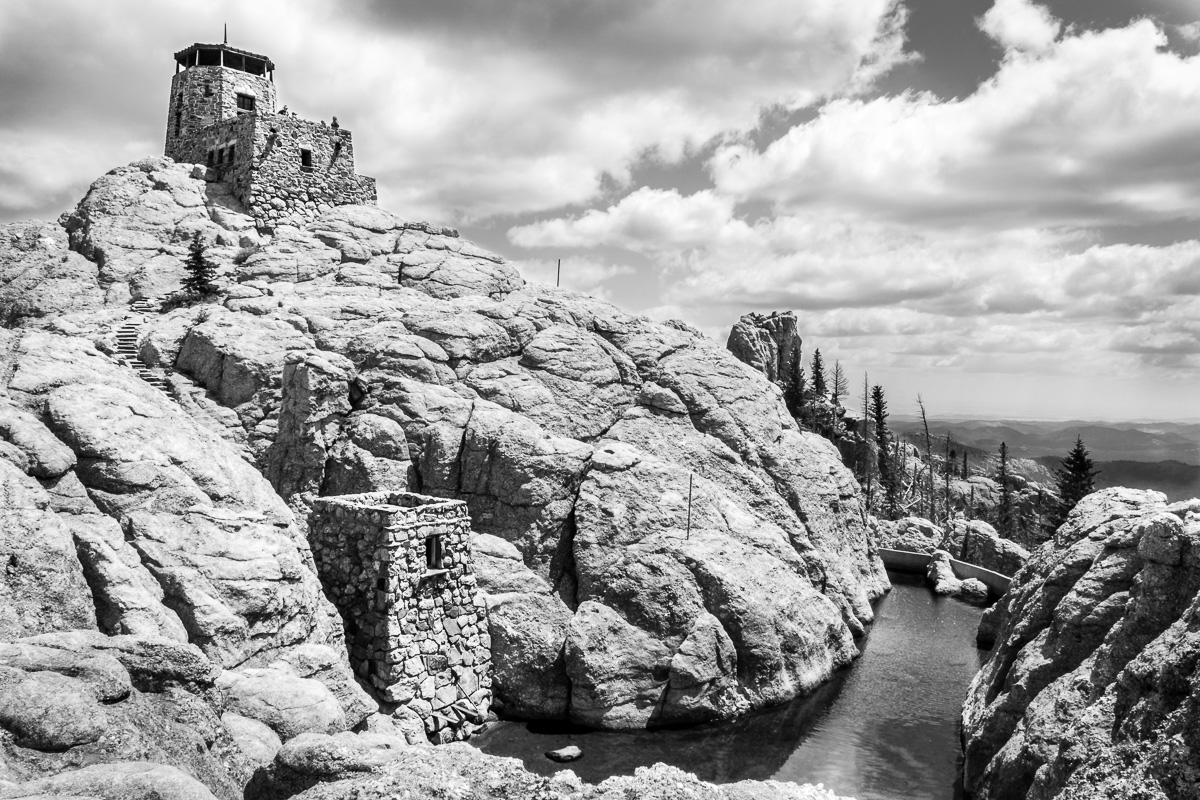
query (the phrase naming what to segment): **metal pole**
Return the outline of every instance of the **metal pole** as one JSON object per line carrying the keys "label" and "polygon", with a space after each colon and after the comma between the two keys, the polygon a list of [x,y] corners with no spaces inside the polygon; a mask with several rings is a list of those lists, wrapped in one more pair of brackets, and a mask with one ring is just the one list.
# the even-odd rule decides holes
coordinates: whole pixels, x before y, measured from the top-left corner
{"label": "metal pole", "polygon": [[693,489],[693,477],[691,473],[689,473],[689,490],[688,497],[687,520],[687,527],[685,539],[690,539],[690,525]]}
{"label": "metal pole", "polygon": [[561,271],[561,259],[558,259],[557,262],[556,287],[560,287]]}

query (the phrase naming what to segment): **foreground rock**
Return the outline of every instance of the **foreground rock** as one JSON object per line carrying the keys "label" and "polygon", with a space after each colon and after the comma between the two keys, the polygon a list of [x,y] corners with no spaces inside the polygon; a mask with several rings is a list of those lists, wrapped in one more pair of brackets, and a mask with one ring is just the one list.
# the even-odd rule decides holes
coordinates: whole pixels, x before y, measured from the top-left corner
{"label": "foreground rock", "polygon": [[979,798],[1085,798],[1190,797],[1198,795],[1196,721],[1200,615],[1200,500],[1168,505],[1160,492],[1106,489],[1083,499],[1050,543],[1037,550],[1006,596],[983,620],[997,641],[990,657],[972,683],[963,712],[966,786]]}
{"label": "foreground rock", "polygon": [[296,796],[300,800],[348,800],[352,798],[397,797],[428,798],[451,796],[464,799],[526,800],[531,797],[546,800],[621,800],[634,797],[644,800],[741,800],[838,800],[836,796],[822,788],[769,781],[747,781],[721,786],[704,783],[689,774],[662,764],[637,769],[635,775],[611,778],[596,786],[584,784],[568,769],[560,772],[550,779],[527,772],[516,759],[486,756],[468,745],[455,743],[434,748],[413,748],[397,751],[380,766],[366,774],[318,784]]}
{"label": "foreground rock", "polygon": [[[681,323],[658,324],[584,296],[525,284],[511,266],[443,229],[406,221],[375,207],[338,207],[307,227],[256,239],[182,166],[151,158],[104,176],[66,221],[71,251],[98,265],[97,272],[41,273],[47,281],[96,281],[89,304],[70,314],[44,303],[18,315],[26,336],[22,360],[43,349],[55,353],[23,392],[21,407],[50,421],[51,432],[78,458],[81,505],[99,525],[76,526],[74,537],[87,542],[84,576],[98,591],[102,630],[187,637],[223,667],[265,668],[299,645],[339,643],[337,626],[312,579],[303,537],[287,512],[306,513],[316,495],[404,488],[467,501],[474,529],[515,549],[489,564],[497,706],[517,715],[572,718],[593,726],[627,727],[724,719],[810,691],[848,662],[888,580],[862,521],[858,488],[828,441],[798,430],[772,380]],[[226,278],[221,305],[179,309],[151,319],[140,331],[141,358],[186,388],[192,380],[208,392],[178,391],[192,419],[145,386],[140,394],[67,332],[109,349],[126,301],[178,284],[182,244],[198,231]],[[60,462],[22,452],[10,461],[24,472]],[[26,231],[20,263],[54,247]],[[237,576],[222,554],[243,548],[255,553]],[[777,371],[792,361],[784,330],[772,356]],[[246,470],[242,447],[270,479],[274,493]],[[202,454],[177,447],[184,438],[202,443]],[[350,698],[338,696],[350,725]]]}

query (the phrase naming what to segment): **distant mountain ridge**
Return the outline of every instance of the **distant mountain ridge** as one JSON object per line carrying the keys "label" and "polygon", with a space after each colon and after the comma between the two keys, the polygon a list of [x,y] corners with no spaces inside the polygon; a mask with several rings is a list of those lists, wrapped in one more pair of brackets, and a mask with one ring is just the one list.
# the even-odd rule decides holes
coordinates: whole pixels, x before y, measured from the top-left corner
{"label": "distant mountain ridge", "polygon": [[[1179,422],[1115,423],[1088,421],[931,420],[930,429],[935,436],[944,437],[947,432],[960,444],[994,453],[1004,441],[1013,456],[1035,459],[1051,456],[1061,458],[1071,449],[1077,436],[1081,436],[1093,459],[1099,462],[1155,462],[1174,461],[1183,465],[1200,466],[1200,424]],[[892,419],[894,429],[903,433],[915,433],[922,430],[920,421],[898,415]]]}

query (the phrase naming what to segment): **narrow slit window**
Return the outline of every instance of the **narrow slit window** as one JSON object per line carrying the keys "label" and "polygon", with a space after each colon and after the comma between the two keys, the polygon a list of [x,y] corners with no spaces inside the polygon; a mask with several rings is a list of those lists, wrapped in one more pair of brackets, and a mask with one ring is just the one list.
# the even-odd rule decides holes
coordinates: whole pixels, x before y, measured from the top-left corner
{"label": "narrow slit window", "polygon": [[311,172],[313,168],[312,165],[312,155],[311,150],[307,149],[300,149],[301,170],[308,172]]}
{"label": "narrow slit window", "polygon": [[255,110],[255,106],[256,100],[254,96],[242,93],[238,93],[236,99],[237,109],[239,113],[252,112]]}
{"label": "narrow slit window", "polygon": [[207,166],[211,167],[214,166],[214,162],[215,160],[214,155],[215,155],[213,150],[209,150],[207,153]]}
{"label": "narrow slit window", "polygon": [[426,561],[428,570],[439,570],[443,568],[443,553],[441,535],[436,534],[425,538]]}
{"label": "narrow slit window", "polygon": [[230,164],[234,163],[235,157],[235,149],[236,145],[230,145],[228,149],[227,159]]}

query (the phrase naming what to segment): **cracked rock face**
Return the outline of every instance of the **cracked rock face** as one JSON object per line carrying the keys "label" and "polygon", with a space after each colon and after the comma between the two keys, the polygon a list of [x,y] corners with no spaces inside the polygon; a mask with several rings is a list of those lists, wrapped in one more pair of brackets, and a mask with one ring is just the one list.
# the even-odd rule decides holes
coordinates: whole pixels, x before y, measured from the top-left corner
{"label": "cracked rock face", "polygon": [[972,684],[963,711],[966,786],[981,798],[1083,798],[1192,797],[1200,791],[1196,765],[1200,759],[1200,736],[1196,724],[1200,687],[1200,531],[1200,500],[1168,505],[1162,493],[1108,488],[1083,499],[1051,541],[1035,552],[1006,595],[981,624],[996,641],[992,654]]}
{"label": "cracked rock face", "polygon": [[[223,666],[267,667],[272,646],[337,640],[294,519],[320,495],[402,489],[466,501],[477,536],[479,584],[488,593],[498,706],[523,717],[567,717],[591,725],[620,728],[725,718],[809,691],[855,655],[853,638],[872,617],[870,602],[887,589],[887,579],[864,524],[857,486],[827,441],[797,430],[773,381],[682,323],[659,324],[586,296],[526,284],[512,267],[443,228],[410,222],[375,207],[339,207],[307,227],[247,241],[247,228],[184,167],[150,159],[104,176],[66,222],[73,250],[98,266],[96,306],[32,322],[60,343],[69,332],[107,347],[121,303],[172,281],[192,230],[200,230],[227,283],[220,303],[152,316],[139,332],[142,358],[206,389],[207,398],[189,394],[189,409],[221,408],[188,416],[104,373],[61,379],[62,367],[28,356],[19,373],[23,401],[79,459],[61,499],[110,524],[84,536],[84,573],[104,576],[99,625],[187,636]],[[245,558],[234,566],[218,557],[245,544]],[[202,458],[176,445],[184,437],[201,442]],[[34,463],[28,451],[12,444],[12,462]],[[92,406],[80,402],[91,384],[118,387],[96,391]],[[270,487],[241,459],[243,445]],[[236,414],[236,433],[220,423]]]}

